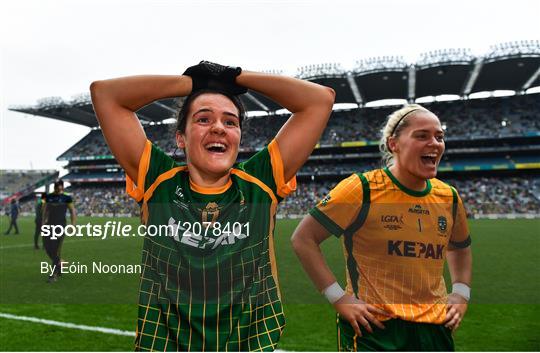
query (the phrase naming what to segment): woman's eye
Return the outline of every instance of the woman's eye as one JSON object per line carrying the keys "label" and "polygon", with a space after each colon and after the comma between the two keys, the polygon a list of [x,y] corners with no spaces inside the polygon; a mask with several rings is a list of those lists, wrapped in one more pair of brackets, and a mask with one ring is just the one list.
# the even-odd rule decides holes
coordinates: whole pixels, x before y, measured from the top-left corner
{"label": "woman's eye", "polygon": [[229,120],[225,122],[226,125],[231,126],[238,126],[238,123],[235,121],[233,120]]}
{"label": "woman's eye", "polygon": [[437,141],[442,142],[444,141],[444,136],[438,136],[436,137]]}
{"label": "woman's eye", "polygon": [[205,123],[209,121],[209,119],[205,117],[198,117],[196,121],[201,123]]}

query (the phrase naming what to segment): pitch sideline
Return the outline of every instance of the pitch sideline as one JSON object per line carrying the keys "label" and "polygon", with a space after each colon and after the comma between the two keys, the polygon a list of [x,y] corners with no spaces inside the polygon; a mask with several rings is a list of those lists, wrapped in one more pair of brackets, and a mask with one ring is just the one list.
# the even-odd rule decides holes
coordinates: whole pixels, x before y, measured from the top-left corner
{"label": "pitch sideline", "polygon": [[66,322],[44,319],[34,317],[22,316],[5,313],[0,312],[0,318],[3,318],[31,322],[74,329],[86,331],[91,331],[124,336],[128,336],[135,337],[135,332],[109,328],[104,327],[83,325]]}
{"label": "pitch sideline", "polygon": [[[92,326],[75,324],[67,322],[63,322],[51,320],[25,316],[21,316],[5,313],[0,312],[0,318],[3,318],[31,322],[62,327],[76,329],[86,331],[91,331],[124,336],[128,336],[135,337],[135,332],[108,328],[96,326]],[[287,351],[276,349],[275,352],[287,352]]]}

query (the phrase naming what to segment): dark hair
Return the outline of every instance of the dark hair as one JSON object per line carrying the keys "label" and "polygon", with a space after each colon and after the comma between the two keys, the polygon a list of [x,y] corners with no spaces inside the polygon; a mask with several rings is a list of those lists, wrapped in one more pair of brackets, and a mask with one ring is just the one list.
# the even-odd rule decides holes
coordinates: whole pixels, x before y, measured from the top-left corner
{"label": "dark hair", "polygon": [[63,188],[64,184],[63,180],[59,179],[60,180],[56,180],[54,183],[55,188],[57,186],[62,186]]}
{"label": "dark hair", "polygon": [[241,128],[243,120],[245,117],[245,109],[239,97],[223,91],[208,89],[203,89],[193,92],[184,98],[177,101],[176,113],[174,113],[174,117],[177,122],[176,125],[176,131],[183,133],[185,133],[187,122],[187,118],[191,104],[198,97],[203,94],[221,94],[230,99],[239,111],[239,123]]}

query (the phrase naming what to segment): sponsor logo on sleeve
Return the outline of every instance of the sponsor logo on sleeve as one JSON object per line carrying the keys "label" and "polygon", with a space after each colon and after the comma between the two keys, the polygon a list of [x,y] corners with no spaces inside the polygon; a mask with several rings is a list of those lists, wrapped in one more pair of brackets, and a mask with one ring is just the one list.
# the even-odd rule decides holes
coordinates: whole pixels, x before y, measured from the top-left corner
{"label": "sponsor logo on sleeve", "polygon": [[325,205],[331,200],[331,196],[330,194],[328,195],[321,201],[321,205],[323,206],[327,206]]}

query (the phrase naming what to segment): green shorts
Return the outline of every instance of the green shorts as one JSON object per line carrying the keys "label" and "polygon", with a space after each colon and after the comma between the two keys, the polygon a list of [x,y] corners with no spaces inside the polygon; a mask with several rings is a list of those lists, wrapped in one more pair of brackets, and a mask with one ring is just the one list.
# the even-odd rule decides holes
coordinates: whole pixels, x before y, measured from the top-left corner
{"label": "green shorts", "polygon": [[347,321],[337,318],[337,331],[338,351],[454,351],[454,345],[451,330],[440,324],[417,323],[406,321],[399,319],[391,319],[383,322],[385,329],[380,329],[372,323],[373,333],[369,333],[361,326],[362,337],[356,335],[353,328]]}

